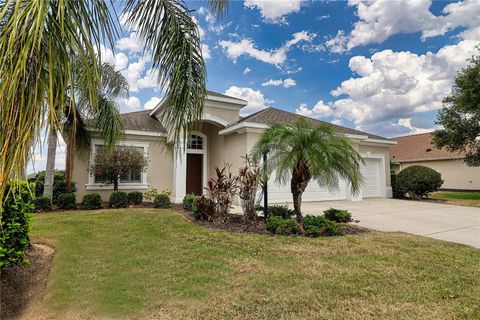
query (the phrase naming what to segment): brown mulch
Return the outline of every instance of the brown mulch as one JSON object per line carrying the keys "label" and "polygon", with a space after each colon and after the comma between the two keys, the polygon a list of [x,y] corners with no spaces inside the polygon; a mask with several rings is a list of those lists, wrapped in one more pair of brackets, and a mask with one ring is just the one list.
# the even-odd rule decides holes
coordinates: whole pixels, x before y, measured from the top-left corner
{"label": "brown mulch", "polygon": [[10,266],[2,270],[0,280],[0,319],[15,319],[21,316],[28,306],[35,301],[41,301],[46,289],[46,285],[52,262],[54,253],[54,249],[49,246],[41,244],[32,244],[27,253],[27,257],[30,262],[26,265],[18,265]]}

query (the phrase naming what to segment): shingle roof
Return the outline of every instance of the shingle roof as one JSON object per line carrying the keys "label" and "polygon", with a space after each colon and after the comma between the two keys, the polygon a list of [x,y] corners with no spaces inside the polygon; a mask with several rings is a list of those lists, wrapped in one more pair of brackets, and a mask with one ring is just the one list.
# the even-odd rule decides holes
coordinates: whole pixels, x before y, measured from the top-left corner
{"label": "shingle roof", "polygon": [[[310,121],[314,124],[318,124],[322,123],[327,124],[333,126],[336,131],[347,134],[365,135],[372,139],[386,140],[390,140],[390,139],[380,136],[337,125],[333,124],[323,121],[306,117],[282,110],[270,107],[262,110],[250,115],[240,119],[237,123],[244,122],[249,122],[265,124],[280,123],[284,123],[293,124],[299,117],[303,117]],[[235,123],[229,126],[237,124]]]}
{"label": "shingle roof", "polygon": [[444,159],[459,159],[464,158],[464,153],[458,152],[450,152],[444,149],[438,149],[431,143],[432,133],[425,133],[423,134],[419,134],[394,138],[391,139],[397,141],[397,144],[390,147],[390,156],[392,161],[397,161],[401,162],[406,161]]}
{"label": "shingle roof", "polygon": [[158,120],[154,117],[149,115],[152,110],[143,110],[141,111],[133,112],[121,114],[122,119],[124,124],[124,129],[127,130],[147,131],[154,132],[163,132],[165,131]]}

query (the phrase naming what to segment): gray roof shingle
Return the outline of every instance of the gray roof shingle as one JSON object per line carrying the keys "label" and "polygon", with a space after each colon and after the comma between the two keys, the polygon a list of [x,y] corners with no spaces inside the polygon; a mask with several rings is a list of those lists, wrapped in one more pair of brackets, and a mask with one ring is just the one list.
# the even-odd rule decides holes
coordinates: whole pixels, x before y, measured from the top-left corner
{"label": "gray roof shingle", "polygon": [[124,129],[127,130],[147,131],[152,132],[165,132],[164,128],[163,128],[158,120],[154,117],[149,115],[152,110],[144,110],[140,111],[121,114],[122,119],[124,124]]}

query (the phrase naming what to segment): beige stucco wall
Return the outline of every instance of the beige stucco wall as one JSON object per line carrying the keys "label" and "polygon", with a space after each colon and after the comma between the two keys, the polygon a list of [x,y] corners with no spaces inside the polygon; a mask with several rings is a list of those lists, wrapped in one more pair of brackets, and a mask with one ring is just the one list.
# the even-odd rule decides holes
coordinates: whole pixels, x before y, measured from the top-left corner
{"label": "beige stucco wall", "polygon": [[364,145],[360,144],[359,147],[358,151],[362,154],[368,154],[370,151],[370,154],[375,155],[382,155],[385,163],[385,168],[386,186],[391,188],[390,160],[389,149],[388,145],[384,146],[378,146]]}
{"label": "beige stucco wall", "polygon": [[440,173],[444,182],[441,188],[448,189],[471,190],[480,190],[480,167],[470,167],[466,166],[462,159],[456,159],[454,160],[441,160],[431,161],[415,162],[401,163],[399,169],[400,170],[413,165],[421,165],[429,167]]}
{"label": "beige stucco wall", "polygon": [[224,120],[230,124],[236,122],[240,119],[239,116],[239,110],[238,106],[234,105],[221,104],[217,102],[212,102],[206,101],[206,104],[204,108],[204,114],[209,114],[220,118]]}
{"label": "beige stucco wall", "polygon": [[[165,189],[172,189],[173,175],[173,151],[171,146],[166,146],[164,142],[164,138],[158,137],[126,136],[124,141],[144,143],[148,143],[148,153],[150,161],[147,171],[147,182],[149,186],[160,190]],[[105,191],[105,187],[94,190],[87,190],[89,175],[88,171],[89,155],[82,157],[77,155],[74,161],[73,180],[77,185],[77,202],[81,202],[84,195],[88,193],[99,193],[102,197],[103,201],[107,202],[114,187],[109,187]],[[126,190],[119,186],[119,190],[127,192],[134,191],[145,191],[145,189],[130,189]]]}

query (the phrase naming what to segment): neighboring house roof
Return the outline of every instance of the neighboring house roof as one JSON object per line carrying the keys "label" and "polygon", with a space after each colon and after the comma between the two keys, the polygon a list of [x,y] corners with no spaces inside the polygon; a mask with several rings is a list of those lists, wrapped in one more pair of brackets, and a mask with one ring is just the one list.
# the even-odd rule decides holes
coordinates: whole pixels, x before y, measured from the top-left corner
{"label": "neighboring house roof", "polygon": [[392,161],[397,162],[406,162],[430,160],[460,159],[463,159],[465,155],[461,152],[451,152],[444,149],[437,149],[431,142],[432,137],[431,133],[422,133],[424,134],[419,134],[400,137],[393,138],[391,139],[397,141],[397,144],[390,147],[390,156]]}
{"label": "neighboring house roof", "polygon": [[127,130],[143,131],[150,132],[165,132],[164,128],[163,128],[158,120],[154,117],[149,115],[151,110],[143,110],[139,111],[121,114],[122,119],[124,124],[124,129]]}
{"label": "neighboring house roof", "polygon": [[327,122],[298,115],[290,112],[270,107],[257,112],[248,116],[242,118],[237,122],[228,126],[230,127],[239,123],[245,122],[262,124],[283,123],[293,124],[296,120],[301,117],[305,118],[309,121],[311,121],[314,125],[324,123],[333,126],[335,130],[341,133],[347,134],[368,136],[368,138],[373,139],[377,139],[381,140],[390,141],[390,139],[380,136],[337,125]]}

